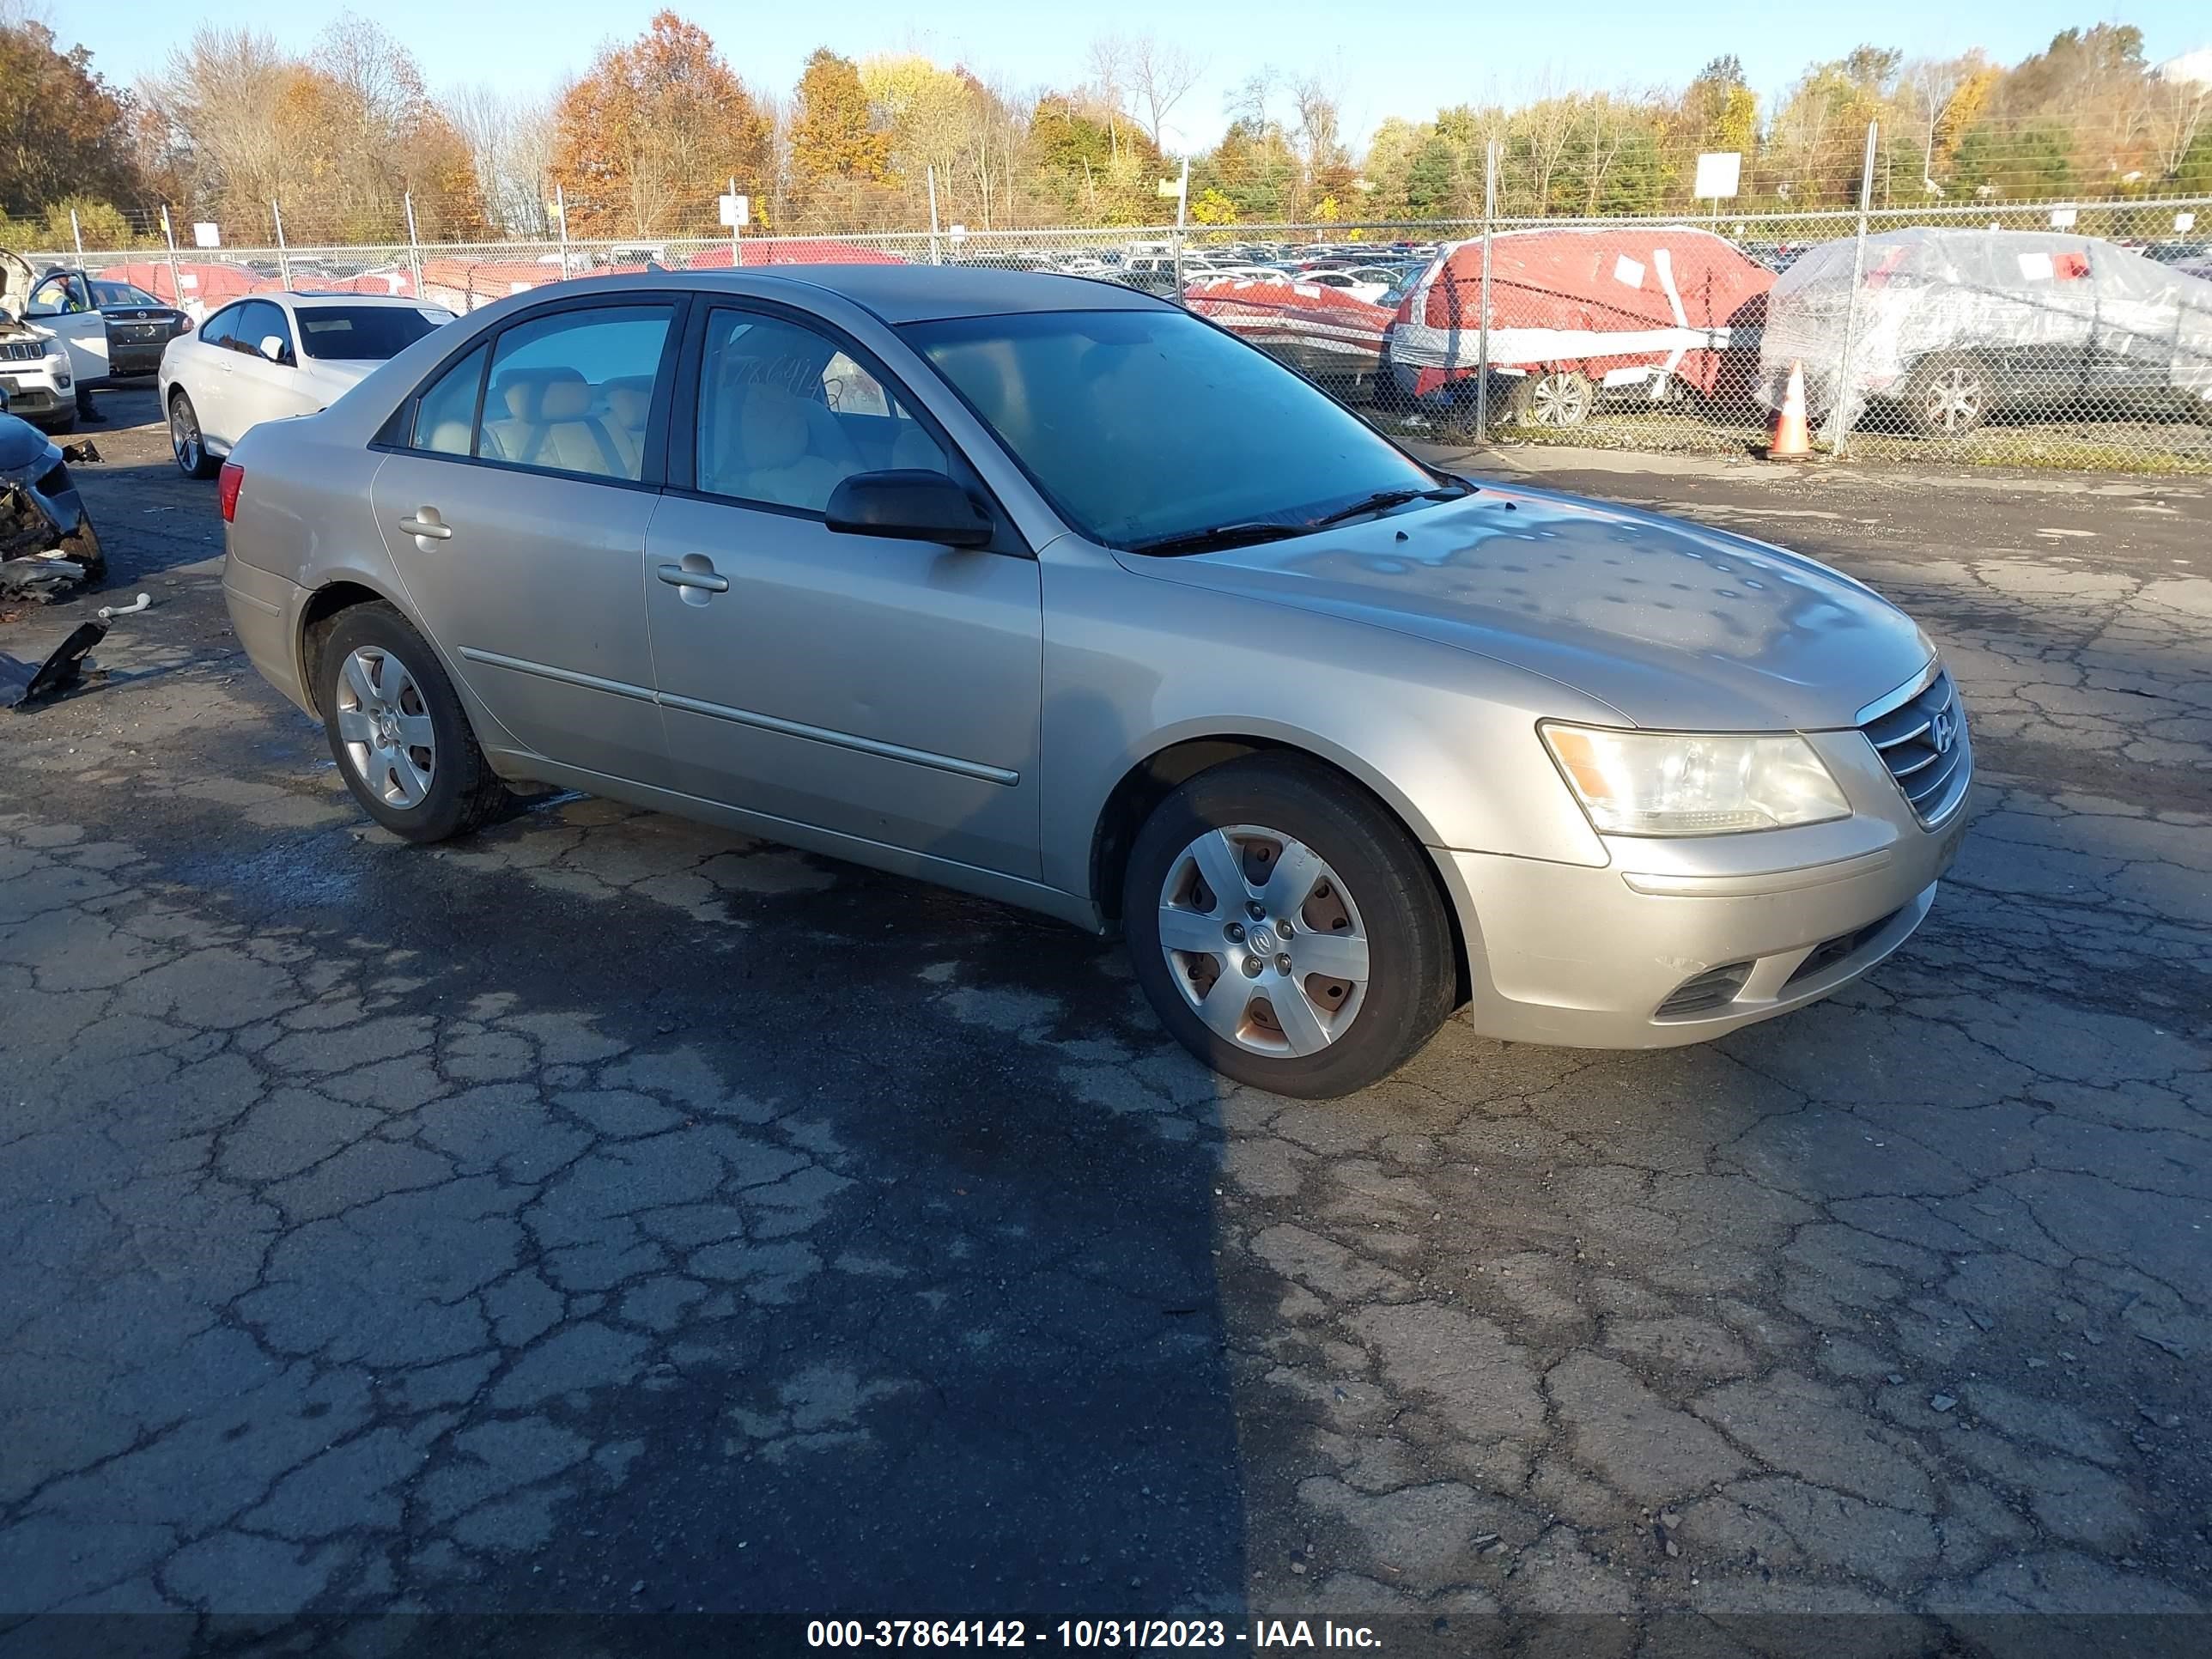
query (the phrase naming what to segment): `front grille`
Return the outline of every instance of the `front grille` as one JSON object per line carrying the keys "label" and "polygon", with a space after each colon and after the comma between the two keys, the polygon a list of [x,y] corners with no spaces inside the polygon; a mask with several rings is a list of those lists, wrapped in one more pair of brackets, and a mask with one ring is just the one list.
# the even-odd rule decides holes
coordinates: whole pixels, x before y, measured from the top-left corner
{"label": "front grille", "polygon": [[1683,1017],[1709,1012],[1733,1001],[1747,978],[1753,963],[1744,961],[1711,969],[1681,983],[1655,1011],[1654,1018],[1662,1019]]}
{"label": "front grille", "polygon": [[1944,817],[1962,799],[1969,777],[1968,749],[1963,709],[1948,672],[1939,670],[1935,679],[1911,701],[1867,722],[1863,728],[1923,824],[1933,823]]}
{"label": "front grille", "polygon": [[17,341],[14,342],[0,342],[0,361],[34,362],[42,360],[46,354],[46,348],[41,341]]}
{"label": "front grille", "polygon": [[1895,920],[1902,907],[1852,932],[1827,939],[1814,947],[1791,974],[1782,988],[1784,993],[1847,959],[1875,938]]}

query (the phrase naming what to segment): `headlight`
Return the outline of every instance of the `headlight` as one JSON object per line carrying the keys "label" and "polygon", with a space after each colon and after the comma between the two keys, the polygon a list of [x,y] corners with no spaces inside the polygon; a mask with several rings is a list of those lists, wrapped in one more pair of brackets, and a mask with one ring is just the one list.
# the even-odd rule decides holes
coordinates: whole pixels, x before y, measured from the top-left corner
{"label": "headlight", "polygon": [[1601,834],[1651,836],[1729,834],[1822,822],[1850,816],[1850,805],[1818,756],[1802,737],[1636,732],[1546,723],[1540,728],[1545,742],[1595,827]]}

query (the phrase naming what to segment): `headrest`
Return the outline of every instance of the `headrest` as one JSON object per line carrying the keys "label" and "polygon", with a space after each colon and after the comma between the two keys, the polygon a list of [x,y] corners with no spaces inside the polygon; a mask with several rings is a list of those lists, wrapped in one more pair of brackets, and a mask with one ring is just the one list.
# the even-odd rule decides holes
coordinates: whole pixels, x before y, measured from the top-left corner
{"label": "headrest", "polygon": [[[566,384],[586,385],[580,371],[565,366],[510,371],[501,375],[495,389],[512,419],[537,422],[549,418],[544,411],[544,399],[550,386]],[[585,398],[588,404],[588,388]]]}
{"label": "headrest", "polygon": [[605,383],[602,389],[611,413],[618,422],[626,428],[639,428],[646,424],[652,390],[652,380],[648,377],[635,377],[611,380]]}
{"label": "headrest", "polygon": [[556,380],[544,385],[541,403],[540,418],[547,422],[565,422],[580,420],[586,415],[592,402],[592,387],[579,378],[574,380]]}
{"label": "headrest", "polygon": [[808,451],[807,415],[801,399],[784,389],[757,384],[746,389],[739,422],[739,447],[746,465],[754,469],[779,468],[792,465]]}

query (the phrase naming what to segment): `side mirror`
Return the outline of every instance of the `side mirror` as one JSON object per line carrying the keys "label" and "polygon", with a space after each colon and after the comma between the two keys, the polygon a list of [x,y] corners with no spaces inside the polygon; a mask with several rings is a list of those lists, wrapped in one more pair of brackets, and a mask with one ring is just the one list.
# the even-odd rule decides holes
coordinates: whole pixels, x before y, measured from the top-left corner
{"label": "side mirror", "polygon": [[990,517],[967,489],[943,472],[927,470],[890,470],[856,474],[844,479],[832,490],[824,517],[829,529],[845,533],[930,542],[966,550],[987,546],[994,535]]}
{"label": "side mirror", "polygon": [[284,362],[288,354],[286,343],[282,337],[271,335],[263,337],[258,344],[259,354],[270,362],[281,365]]}

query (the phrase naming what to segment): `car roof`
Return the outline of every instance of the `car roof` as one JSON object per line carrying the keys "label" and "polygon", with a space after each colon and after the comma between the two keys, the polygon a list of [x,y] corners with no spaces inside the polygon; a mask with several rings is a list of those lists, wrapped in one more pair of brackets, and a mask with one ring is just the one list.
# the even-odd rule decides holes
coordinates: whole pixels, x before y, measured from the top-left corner
{"label": "car roof", "polygon": [[804,282],[840,295],[893,325],[951,318],[1049,311],[1160,308],[1167,302],[1116,283],[1060,273],[988,267],[878,264],[830,264],[805,267],[783,267],[759,275]]}
{"label": "car roof", "polygon": [[[892,325],[921,321],[1020,313],[1173,308],[1168,302],[1112,282],[1059,273],[963,265],[823,264],[710,270],[674,270],[589,279],[590,285],[618,291],[624,287],[678,288],[745,294],[764,298],[782,295],[804,305],[802,289],[837,294]],[[554,290],[550,288],[533,290],[541,299]]]}
{"label": "car roof", "polygon": [[426,303],[405,295],[369,294],[326,290],[268,290],[245,297],[284,301],[297,305],[304,304],[311,307],[326,305],[363,305],[416,308]]}

